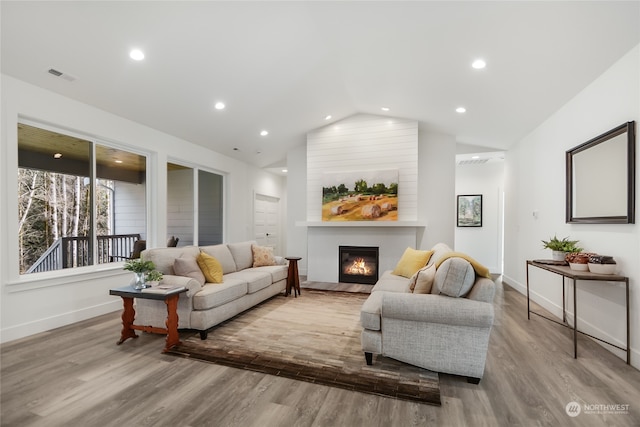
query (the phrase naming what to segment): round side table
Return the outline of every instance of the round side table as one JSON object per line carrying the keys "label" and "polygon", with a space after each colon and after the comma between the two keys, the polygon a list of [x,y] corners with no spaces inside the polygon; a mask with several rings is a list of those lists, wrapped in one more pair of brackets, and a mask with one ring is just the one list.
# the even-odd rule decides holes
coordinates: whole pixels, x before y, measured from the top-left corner
{"label": "round side table", "polygon": [[286,296],[290,295],[293,288],[294,292],[294,297],[297,297],[297,295],[300,295],[300,287],[298,271],[297,261],[301,260],[301,257],[285,257],[285,259],[289,261],[288,274],[285,295]]}

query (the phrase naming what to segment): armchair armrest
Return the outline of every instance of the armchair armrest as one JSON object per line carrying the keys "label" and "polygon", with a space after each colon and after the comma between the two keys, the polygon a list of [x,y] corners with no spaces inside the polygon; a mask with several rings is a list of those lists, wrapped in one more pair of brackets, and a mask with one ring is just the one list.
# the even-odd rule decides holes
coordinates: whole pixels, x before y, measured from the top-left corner
{"label": "armchair armrest", "polygon": [[491,327],[494,319],[494,309],[491,303],[431,294],[417,294],[385,292],[382,301],[381,313],[384,324],[384,318],[392,318],[412,321],[474,327]]}
{"label": "armchair armrest", "polygon": [[171,275],[165,274],[163,276],[162,283],[165,284],[175,286],[183,286],[187,288],[186,296],[191,297],[201,289],[202,287],[199,282],[195,279],[189,277],[183,276]]}

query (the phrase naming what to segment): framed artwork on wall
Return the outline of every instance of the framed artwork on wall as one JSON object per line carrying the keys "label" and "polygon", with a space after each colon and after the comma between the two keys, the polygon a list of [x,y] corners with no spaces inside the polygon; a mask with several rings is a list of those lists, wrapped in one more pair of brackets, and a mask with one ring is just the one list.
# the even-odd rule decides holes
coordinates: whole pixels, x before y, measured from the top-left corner
{"label": "framed artwork on wall", "polygon": [[399,170],[393,170],[381,170],[348,172],[327,172],[323,173],[322,204],[322,221],[398,221],[398,184]]}
{"label": "framed artwork on wall", "polygon": [[482,195],[457,195],[457,227],[482,227]]}

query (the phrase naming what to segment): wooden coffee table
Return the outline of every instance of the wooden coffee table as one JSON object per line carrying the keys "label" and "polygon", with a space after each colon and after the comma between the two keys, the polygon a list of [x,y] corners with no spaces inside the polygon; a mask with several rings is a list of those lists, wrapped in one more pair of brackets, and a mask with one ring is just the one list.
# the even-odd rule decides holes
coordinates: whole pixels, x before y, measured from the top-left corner
{"label": "wooden coffee table", "polygon": [[[179,295],[188,289],[182,287],[164,293],[144,292],[140,290],[136,290],[129,286],[118,288],[114,288],[109,291],[110,295],[120,296],[123,300],[124,308],[122,316],[122,320],[123,326],[120,339],[117,343],[119,345],[129,338],[138,338],[134,330],[140,330],[145,332],[166,334],[166,343],[163,352],[166,352],[174,346],[180,343],[178,329],[178,323],[177,306]],[[164,301],[167,307],[167,313],[166,328],[138,325],[134,325],[135,315],[135,311],[133,305],[134,298],[144,299],[159,300]]]}

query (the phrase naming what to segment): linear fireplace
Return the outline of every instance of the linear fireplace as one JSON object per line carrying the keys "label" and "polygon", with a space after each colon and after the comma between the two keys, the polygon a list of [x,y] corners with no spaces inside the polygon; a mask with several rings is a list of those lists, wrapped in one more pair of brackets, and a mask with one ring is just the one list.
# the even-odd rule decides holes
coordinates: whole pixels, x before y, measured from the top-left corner
{"label": "linear fireplace", "polygon": [[378,279],[379,247],[351,246],[339,246],[338,268],[339,270],[339,282],[344,283],[375,284]]}

